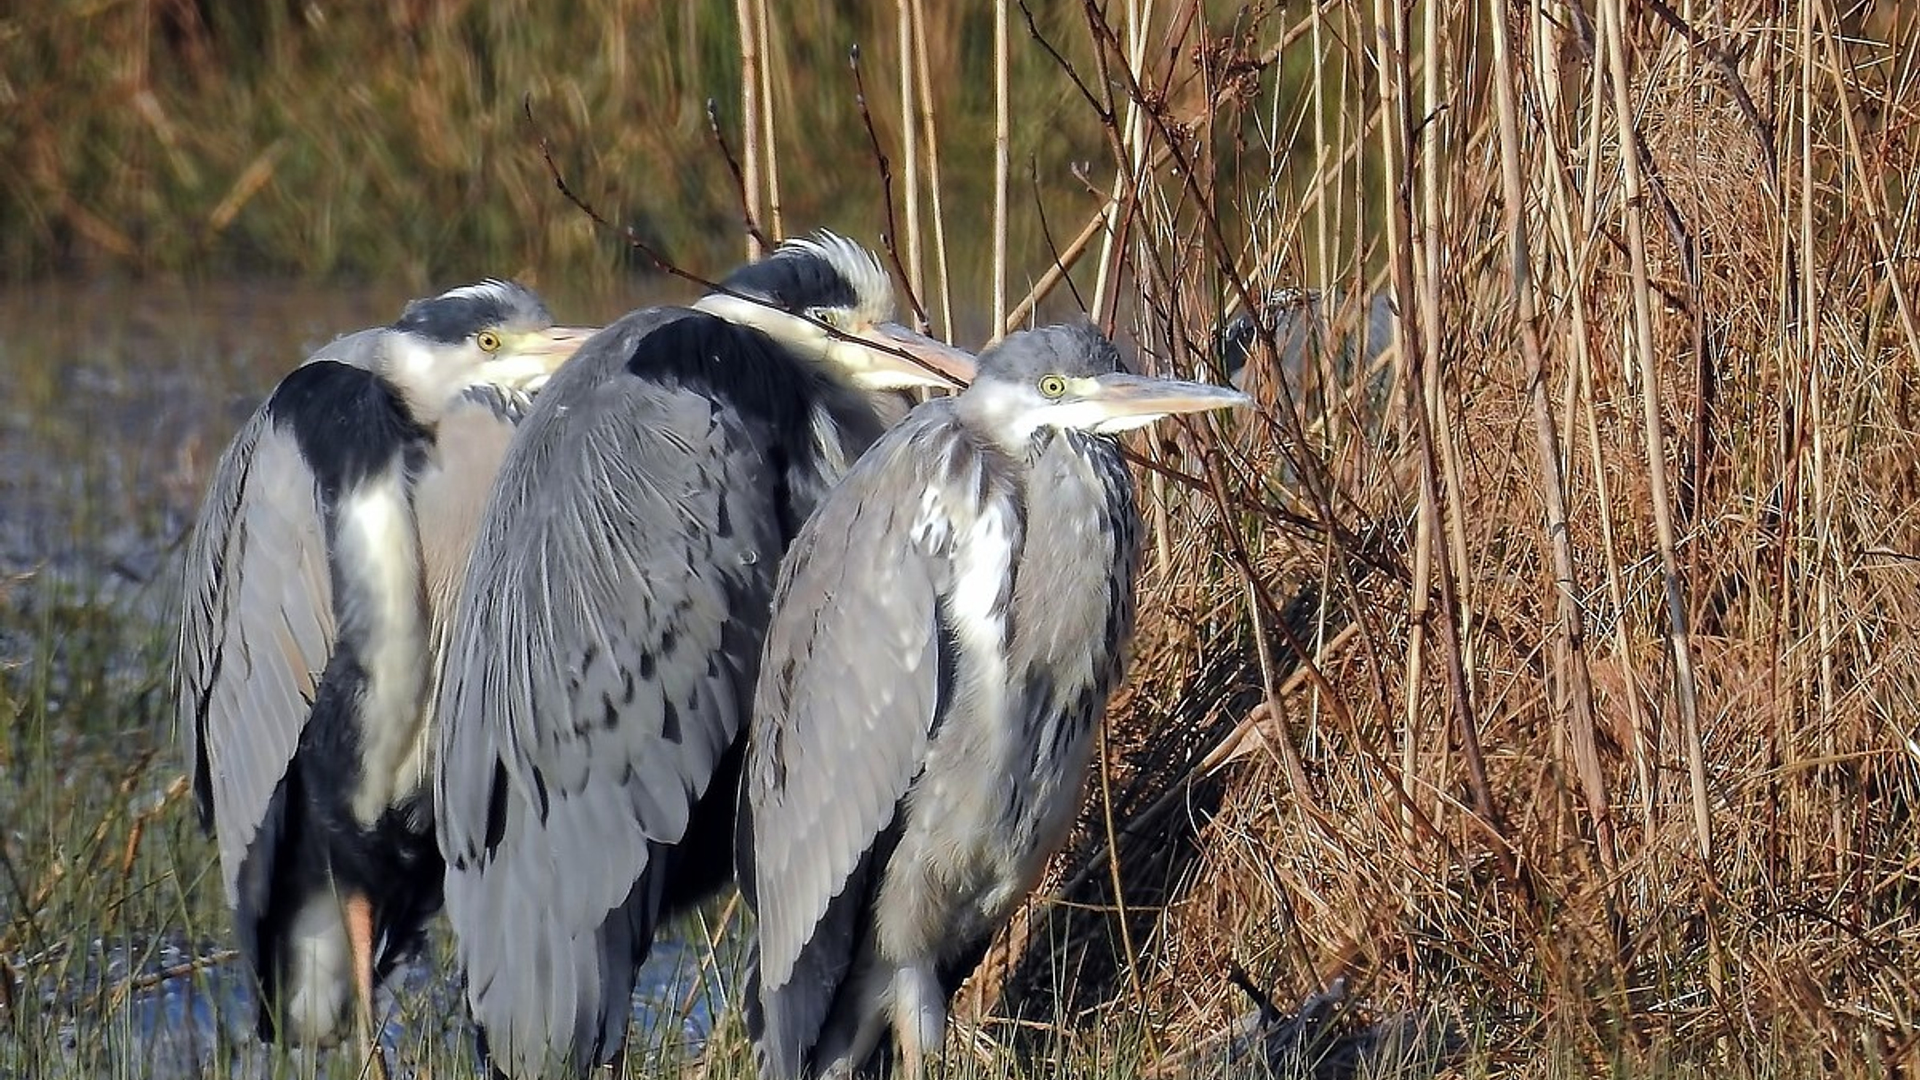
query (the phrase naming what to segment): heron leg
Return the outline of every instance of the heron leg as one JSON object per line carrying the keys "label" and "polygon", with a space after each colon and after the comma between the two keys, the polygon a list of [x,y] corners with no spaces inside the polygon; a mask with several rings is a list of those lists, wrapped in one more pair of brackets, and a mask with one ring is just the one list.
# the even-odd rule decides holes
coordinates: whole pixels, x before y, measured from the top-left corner
{"label": "heron leg", "polygon": [[373,969],[373,914],[370,898],[362,892],[352,892],[346,898],[344,904],[353,971],[357,1034],[367,1058],[367,1074],[377,1080],[388,1080],[387,1068],[374,1022]]}
{"label": "heron leg", "polygon": [[893,1027],[900,1044],[905,1076],[910,1080],[923,1080],[927,1076],[928,1058],[939,1054],[943,1045],[946,1019],[945,994],[933,971],[927,968],[907,966],[897,970],[894,979],[892,1010]]}

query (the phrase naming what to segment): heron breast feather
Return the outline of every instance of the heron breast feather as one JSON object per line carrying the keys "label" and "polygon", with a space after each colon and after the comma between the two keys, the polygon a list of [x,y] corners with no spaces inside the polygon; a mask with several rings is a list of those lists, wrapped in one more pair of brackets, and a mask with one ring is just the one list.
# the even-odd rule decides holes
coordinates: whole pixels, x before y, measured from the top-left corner
{"label": "heron breast feather", "polygon": [[353,624],[364,637],[355,644],[368,679],[362,706],[362,785],[353,798],[353,812],[362,825],[371,828],[391,801],[422,719],[421,706],[425,689],[427,649],[418,539],[401,474],[394,469],[344,500],[338,511],[337,541],[342,603],[351,609],[342,623]]}

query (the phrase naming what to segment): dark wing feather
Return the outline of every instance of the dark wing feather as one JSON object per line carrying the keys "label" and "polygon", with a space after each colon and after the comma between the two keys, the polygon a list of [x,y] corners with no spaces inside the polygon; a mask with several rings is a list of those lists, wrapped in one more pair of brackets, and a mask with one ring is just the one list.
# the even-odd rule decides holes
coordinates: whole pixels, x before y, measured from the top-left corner
{"label": "dark wing feather", "polygon": [[494,1055],[530,1072],[554,1054],[577,1068],[613,1049],[623,1033],[635,957],[645,952],[666,886],[662,852],[686,833],[692,810],[744,722],[777,563],[784,544],[781,465],[764,426],[743,416],[740,395],[724,393],[674,364],[769,366],[785,362],[764,337],[684,312],[639,312],[603,331],[553,377],[520,429],[483,519],[457,612],[439,695],[440,763],[435,795],[439,840],[448,863],[447,900],[473,1009]]}

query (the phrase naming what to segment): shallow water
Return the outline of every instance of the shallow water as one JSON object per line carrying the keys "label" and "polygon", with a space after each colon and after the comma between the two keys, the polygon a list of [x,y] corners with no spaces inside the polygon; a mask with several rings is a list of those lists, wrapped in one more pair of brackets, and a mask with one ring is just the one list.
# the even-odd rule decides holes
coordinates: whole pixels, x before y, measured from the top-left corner
{"label": "shallow water", "polygon": [[[103,1043],[108,1061],[139,1065],[135,1074],[155,1080],[226,1075],[238,1079],[277,1075],[276,1050],[253,1036],[255,991],[242,959],[226,955],[219,942],[171,943],[141,950],[142,960],[131,962],[132,949],[91,943],[86,974],[62,987],[39,986],[44,1009],[67,1018],[58,1026],[60,1046],[43,1048],[42,1064],[64,1060],[76,1068],[96,1059]],[[378,992],[383,1046],[398,1078],[408,1076],[426,1060],[466,1062],[476,1040],[466,1016],[460,988],[431,953],[395,969]],[[676,1041],[687,1054],[697,1053],[714,1024],[715,1011],[725,1000],[718,975],[702,968],[705,951],[675,937],[662,937],[643,969],[633,999],[633,1041],[653,1048]],[[357,1061],[355,1051],[335,1049],[330,1056]],[[293,1050],[292,1060],[319,1059],[312,1052]]]}

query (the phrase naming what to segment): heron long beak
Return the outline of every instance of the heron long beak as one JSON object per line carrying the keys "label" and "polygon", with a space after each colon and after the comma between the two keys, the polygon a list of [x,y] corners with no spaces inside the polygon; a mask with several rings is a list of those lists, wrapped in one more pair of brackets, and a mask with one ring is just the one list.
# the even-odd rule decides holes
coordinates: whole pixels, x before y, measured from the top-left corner
{"label": "heron long beak", "polygon": [[953,388],[965,386],[973,380],[976,363],[974,355],[895,322],[883,321],[872,324],[860,337],[867,345],[868,362],[851,374],[863,388],[892,390],[920,387]]}
{"label": "heron long beak", "polygon": [[599,331],[596,327],[552,326],[539,330],[527,331],[509,338],[507,346],[482,365],[487,380],[518,387],[527,392],[537,392],[557,368],[573,355],[583,343]]}
{"label": "heron long beak", "polygon": [[1080,405],[1101,417],[1095,426],[1100,432],[1116,432],[1145,426],[1162,417],[1178,413],[1191,413],[1253,404],[1253,399],[1246,394],[1231,388],[1196,382],[1147,377],[1123,373],[1111,373],[1078,382]]}
{"label": "heron long beak", "polygon": [[531,334],[521,348],[522,353],[550,361],[549,371],[572,356],[583,343],[599,331],[601,327],[551,326]]}

